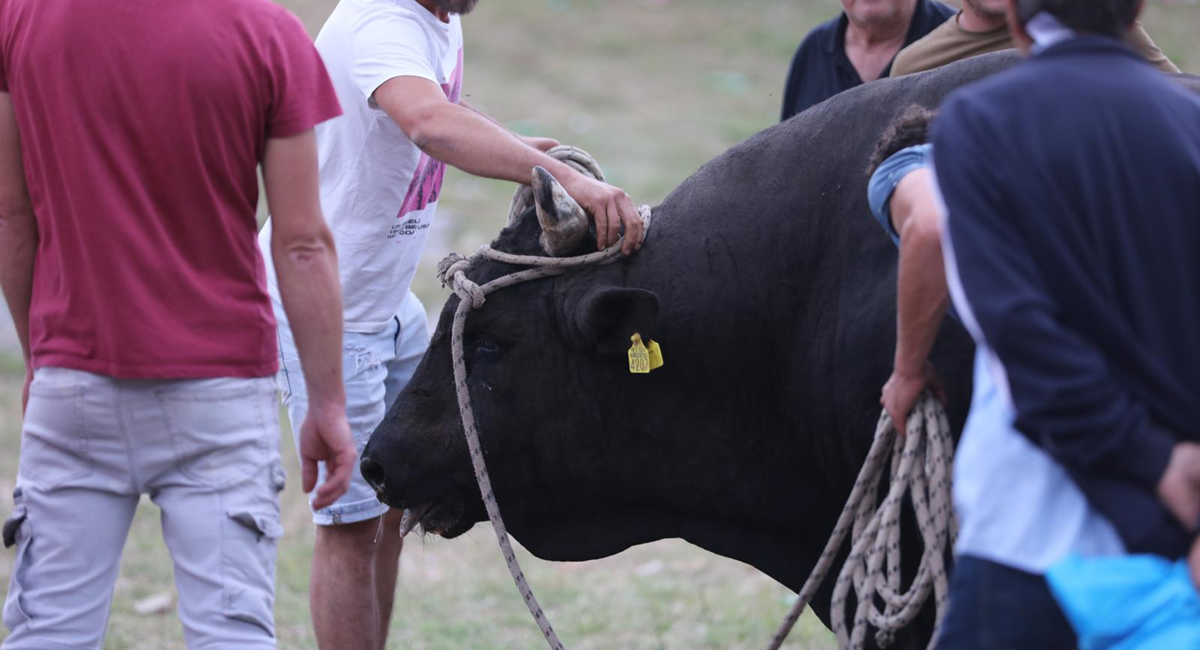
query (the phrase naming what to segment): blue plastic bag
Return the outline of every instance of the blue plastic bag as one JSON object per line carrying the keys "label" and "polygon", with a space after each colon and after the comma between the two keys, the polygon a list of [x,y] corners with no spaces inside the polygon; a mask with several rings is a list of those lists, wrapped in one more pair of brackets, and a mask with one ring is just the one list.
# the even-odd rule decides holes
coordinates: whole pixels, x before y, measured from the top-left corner
{"label": "blue plastic bag", "polygon": [[1153,556],[1124,556],[1084,558],[1072,554],[1046,573],[1047,582],[1079,638],[1079,650],[1200,650],[1200,596],[1191,581],[1186,561],[1172,562]]}

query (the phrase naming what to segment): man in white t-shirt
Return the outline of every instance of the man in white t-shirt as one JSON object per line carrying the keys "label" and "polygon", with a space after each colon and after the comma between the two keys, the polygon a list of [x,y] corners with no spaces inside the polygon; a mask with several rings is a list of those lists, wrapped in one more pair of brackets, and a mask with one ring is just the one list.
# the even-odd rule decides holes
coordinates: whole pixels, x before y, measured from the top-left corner
{"label": "man in white t-shirt", "polygon": [[[331,76],[346,116],[318,127],[321,203],[335,237],[344,302],[345,378],[348,416],[360,452],[421,359],[428,344],[425,310],[409,289],[437,206],[446,163],[478,176],[528,183],[534,165],[546,168],[594,219],[600,248],[612,244],[625,231],[624,253],[630,254],[642,243],[643,225],[626,192],[584,176],[543,153],[558,143],[546,138],[520,138],[462,101],[463,39],[459,16],[473,9],[478,0],[341,0],[315,41]],[[324,650],[381,650],[385,647],[402,541],[397,536],[399,513],[382,504],[358,474],[348,493],[332,506],[313,511],[317,530],[311,576],[310,604],[318,643]],[[281,366],[278,381],[292,423],[302,422],[309,406],[292,330],[281,307],[276,279],[268,277],[279,323]],[[263,230],[263,241],[270,240],[270,222]]]}

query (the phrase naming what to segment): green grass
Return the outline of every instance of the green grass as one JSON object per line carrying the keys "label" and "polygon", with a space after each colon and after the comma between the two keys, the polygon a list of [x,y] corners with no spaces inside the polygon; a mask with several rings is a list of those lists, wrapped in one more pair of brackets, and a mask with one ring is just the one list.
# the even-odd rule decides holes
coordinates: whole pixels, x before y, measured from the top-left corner
{"label": "green grass", "polygon": [[[552,136],[592,151],[614,182],[628,189],[638,203],[655,203],[704,162],[777,120],[780,89],[793,49],[806,31],[837,12],[837,0],[485,0],[465,24],[467,43],[467,99],[520,133]],[[785,612],[792,594],[752,569],[672,540],[633,549],[614,558],[582,564],[551,564],[520,555],[536,591],[569,648],[590,650],[718,650],[762,647]],[[403,558],[391,649],[412,650],[539,648],[541,641],[509,579],[489,527],[481,526],[459,541],[412,538]],[[184,646],[175,614],[138,616],[133,603],[149,595],[173,591],[170,562],[160,536],[157,508],[146,501],[139,510],[125,554],[105,647],[114,650],[175,650]],[[492,238],[504,222],[512,186],[451,173],[415,289],[435,314],[447,295],[434,281],[434,264],[449,251],[469,252]],[[314,649],[307,608],[308,568],[314,532],[298,482],[290,434],[281,437],[292,480],[284,496],[285,535],[279,551],[277,622],[281,648]],[[18,399],[22,366],[5,319],[0,322],[0,409],[0,495],[10,495],[15,480],[19,435]],[[1145,22],[1154,39],[1185,70],[1200,71],[1200,9],[1181,0],[1171,3],[1151,0]],[[835,647],[829,635],[809,616],[787,646],[793,650]],[[292,0],[284,2],[304,19],[314,34],[334,4],[331,0]],[[7,592],[12,552],[0,552],[0,592]]]}

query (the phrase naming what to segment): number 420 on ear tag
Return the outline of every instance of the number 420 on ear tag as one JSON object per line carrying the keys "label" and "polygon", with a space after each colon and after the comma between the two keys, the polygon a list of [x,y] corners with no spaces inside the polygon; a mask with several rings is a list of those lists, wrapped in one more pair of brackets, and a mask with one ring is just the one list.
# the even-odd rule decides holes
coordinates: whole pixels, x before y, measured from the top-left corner
{"label": "number 420 on ear tag", "polygon": [[664,365],[661,348],[657,342],[651,340],[648,346],[644,344],[639,334],[635,333],[631,338],[632,345],[628,352],[630,372],[634,374],[646,374]]}
{"label": "number 420 on ear tag", "polygon": [[629,364],[629,369],[632,374],[648,374],[650,371],[650,355],[639,334],[636,333],[631,336],[632,345],[628,352]]}

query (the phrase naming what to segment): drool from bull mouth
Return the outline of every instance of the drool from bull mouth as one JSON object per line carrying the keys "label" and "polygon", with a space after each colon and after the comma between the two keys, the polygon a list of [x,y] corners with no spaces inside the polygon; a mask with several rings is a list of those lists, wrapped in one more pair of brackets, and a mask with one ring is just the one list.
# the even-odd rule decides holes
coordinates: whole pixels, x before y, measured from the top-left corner
{"label": "drool from bull mouth", "polygon": [[423,507],[414,509],[405,509],[402,516],[399,531],[400,538],[406,537],[418,524],[423,516],[432,507],[427,505]]}
{"label": "drool from bull mouth", "polygon": [[462,507],[448,500],[444,500],[417,506],[404,508],[398,532],[401,538],[406,537],[419,527],[424,534],[431,534],[451,538],[455,537],[469,529],[475,522],[465,522],[462,516]]}

